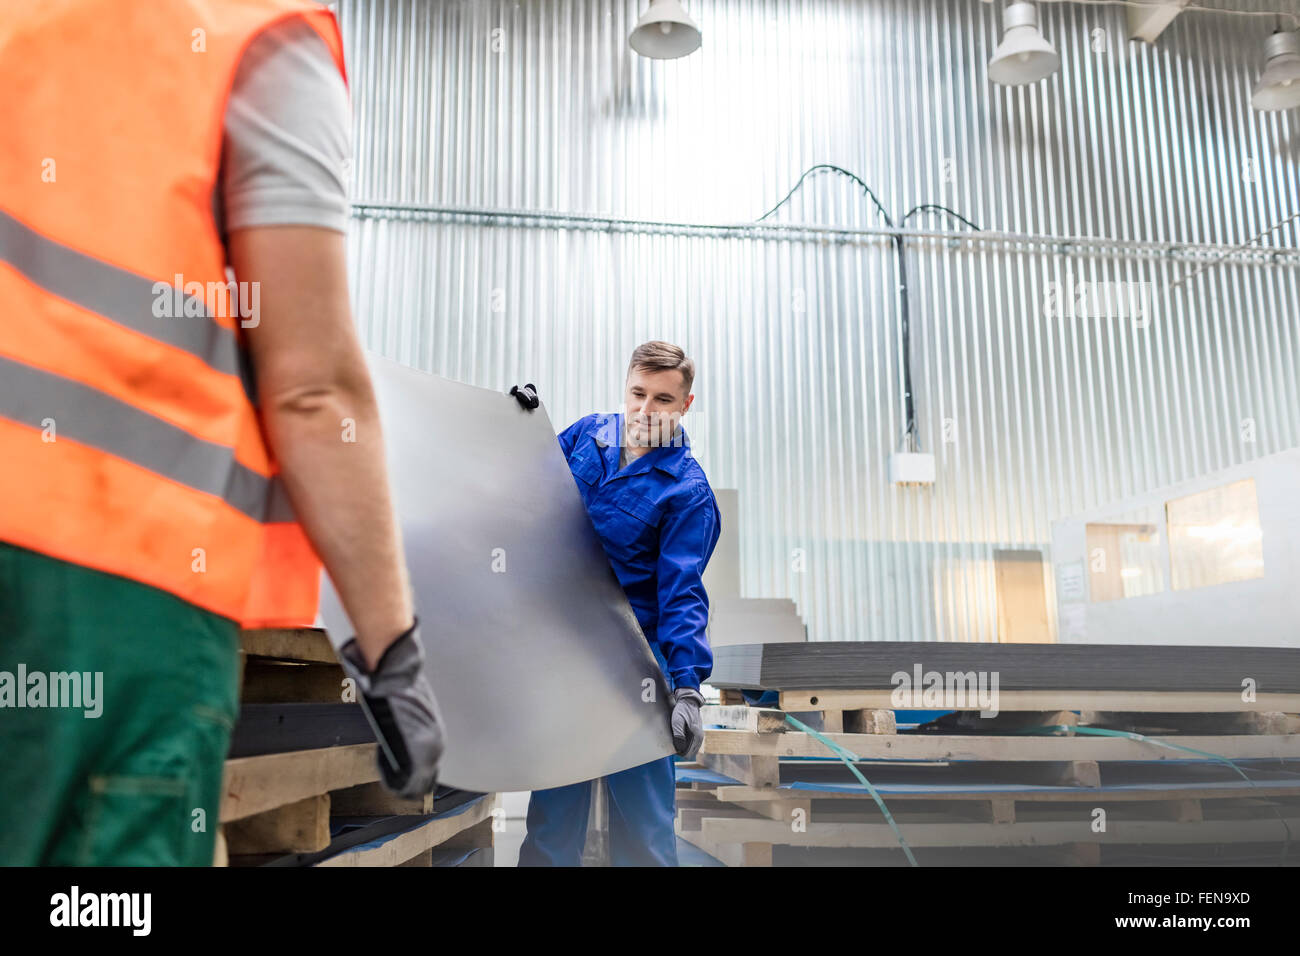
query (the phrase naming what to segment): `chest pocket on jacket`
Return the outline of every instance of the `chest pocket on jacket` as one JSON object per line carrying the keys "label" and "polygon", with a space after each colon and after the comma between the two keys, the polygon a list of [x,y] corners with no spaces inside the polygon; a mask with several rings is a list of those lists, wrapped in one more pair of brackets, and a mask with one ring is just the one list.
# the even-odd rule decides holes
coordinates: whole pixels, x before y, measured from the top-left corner
{"label": "chest pocket on jacket", "polygon": [[662,505],[629,491],[623,491],[614,498],[615,514],[622,528],[621,536],[629,558],[647,560],[653,557],[656,561],[659,542],[659,526],[664,510]]}
{"label": "chest pocket on jacket", "polygon": [[663,513],[663,506],[652,501],[630,492],[624,492],[616,498],[615,503],[620,509],[647,524],[657,528]]}
{"label": "chest pocket on jacket", "polygon": [[587,485],[591,485],[597,482],[601,476],[602,470],[599,462],[583,456],[575,456],[569,461],[571,471],[577,479]]}

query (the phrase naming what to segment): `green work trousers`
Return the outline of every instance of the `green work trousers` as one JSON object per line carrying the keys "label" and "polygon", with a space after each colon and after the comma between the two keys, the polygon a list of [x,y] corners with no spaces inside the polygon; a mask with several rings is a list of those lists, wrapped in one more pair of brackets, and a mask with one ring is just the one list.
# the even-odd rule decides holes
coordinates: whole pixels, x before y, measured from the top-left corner
{"label": "green work trousers", "polygon": [[[238,627],[233,621],[203,610],[161,590],[0,542],[0,865],[211,865],[218,828],[223,766],[238,709]],[[78,707],[70,687],[71,673],[79,673],[83,692]]]}

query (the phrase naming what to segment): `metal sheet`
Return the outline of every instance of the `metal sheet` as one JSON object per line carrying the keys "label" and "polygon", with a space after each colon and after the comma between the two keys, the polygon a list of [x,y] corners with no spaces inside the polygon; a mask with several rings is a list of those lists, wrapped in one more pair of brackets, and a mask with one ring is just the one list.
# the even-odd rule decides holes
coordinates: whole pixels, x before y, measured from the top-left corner
{"label": "metal sheet", "polygon": [[996,689],[1005,692],[1029,690],[1165,691],[1240,694],[1246,677],[1256,680],[1262,693],[1297,694],[1300,690],[1300,649],[1177,645],[1053,645],[958,642],[815,642],[735,645],[717,648],[710,684],[724,688],[847,690],[893,690],[901,686],[900,672],[921,688],[921,673],[963,677],[974,674],[996,676]]}
{"label": "metal sheet", "polygon": [[[439,783],[484,792],[545,789],[609,774],[671,754],[666,685],[584,508],[544,407],[527,413],[508,395],[449,381],[371,355],[370,363],[383,421],[390,474],[427,655],[427,670],[445,720],[448,742]],[[335,644],[353,631],[326,577],[320,615]]]}

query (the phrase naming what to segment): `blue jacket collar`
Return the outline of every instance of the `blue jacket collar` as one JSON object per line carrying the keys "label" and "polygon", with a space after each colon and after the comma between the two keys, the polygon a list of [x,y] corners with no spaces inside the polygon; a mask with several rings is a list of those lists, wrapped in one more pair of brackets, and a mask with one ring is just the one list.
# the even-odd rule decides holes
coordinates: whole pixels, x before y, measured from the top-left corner
{"label": "blue jacket collar", "polygon": [[[677,479],[691,456],[689,440],[685,429],[679,423],[674,441],[659,447],[653,448],[632,465],[628,473],[637,473],[649,467],[655,467]],[[609,447],[620,448],[623,431],[623,414],[610,412],[592,434],[594,439],[602,449]],[[618,451],[612,456],[613,471],[618,471]],[[636,468],[644,462],[646,468]]]}

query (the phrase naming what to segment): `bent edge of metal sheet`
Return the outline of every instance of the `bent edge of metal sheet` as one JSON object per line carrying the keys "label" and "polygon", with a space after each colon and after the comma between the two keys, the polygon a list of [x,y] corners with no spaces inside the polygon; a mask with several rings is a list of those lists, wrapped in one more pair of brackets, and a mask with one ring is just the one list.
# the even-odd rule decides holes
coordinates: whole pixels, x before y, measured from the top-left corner
{"label": "bent edge of metal sheet", "polygon": [[[544,407],[528,412],[506,394],[453,382],[368,354],[384,430],[389,473],[420,621],[428,674],[444,720],[447,748],[439,769],[439,783],[484,792],[548,789],[614,773],[673,754],[663,676],[590,521]],[[353,632],[336,592],[325,574],[319,615],[336,648]]]}

